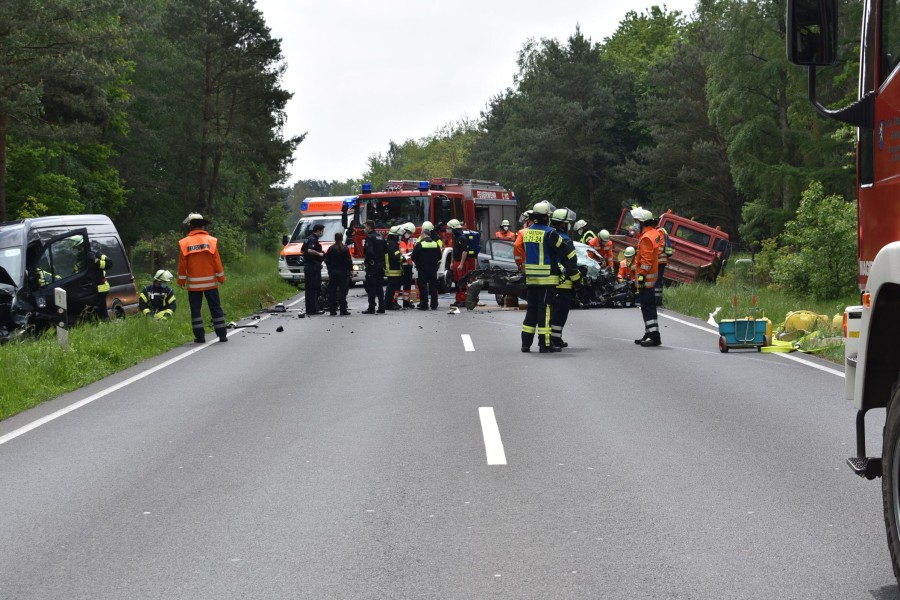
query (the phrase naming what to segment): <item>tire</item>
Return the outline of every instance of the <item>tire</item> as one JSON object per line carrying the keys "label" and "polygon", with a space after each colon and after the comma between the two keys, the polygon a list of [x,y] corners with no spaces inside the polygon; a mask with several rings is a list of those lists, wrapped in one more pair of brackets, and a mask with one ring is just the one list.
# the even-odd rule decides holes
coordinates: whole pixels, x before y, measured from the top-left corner
{"label": "tire", "polygon": [[719,339],[718,344],[720,352],[724,353],[728,353],[728,348],[726,340],[724,336],[720,336]]}
{"label": "tire", "polygon": [[502,307],[504,306],[505,295],[499,294],[495,294],[495,299],[499,306]]}
{"label": "tire", "polygon": [[896,578],[900,581],[900,528],[900,475],[900,387],[894,394],[888,407],[884,431],[883,446],[882,475],[882,492],[884,516],[888,545],[894,573]]}

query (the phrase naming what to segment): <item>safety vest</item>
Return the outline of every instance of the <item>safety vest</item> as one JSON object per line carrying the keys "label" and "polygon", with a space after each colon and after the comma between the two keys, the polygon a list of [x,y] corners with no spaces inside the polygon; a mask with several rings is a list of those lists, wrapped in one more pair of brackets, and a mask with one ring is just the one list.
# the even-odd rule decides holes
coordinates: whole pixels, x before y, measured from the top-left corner
{"label": "safety vest", "polygon": [[597,237],[595,233],[589,230],[582,235],[581,239],[581,243],[588,244],[589,244],[592,239]]}
{"label": "safety vest", "polygon": [[218,288],[219,283],[225,283],[225,275],[220,256],[217,250],[217,239],[201,229],[196,229],[191,231],[189,235],[179,241],[180,251],[178,271],[178,283],[182,286],[186,286],[188,291],[204,291]]}
{"label": "safety vest", "polygon": [[[525,251],[525,265],[526,285],[555,286],[559,284],[559,275],[560,271],[558,262],[554,258],[554,251],[550,249],[549,236],[551,230],[549,226],[541,224],[534,224],[523,233],[523,239]],[[562,238],[558,236],[556,248],[562,247]]]}
{"label": "safety vest", "polygon": [[668,262],[668,258],[673,254],[673,249],[670,243],[668,232],[664,227],[656,228],[660,234],[660,239],[658,263],[665,266]]}
{"label": "safety vest", "polygon": [[107,266],[107,255],[101,254],[94,259],[94,261],[100,275],[100,279],[97,288],[98,293],[104,293],[109,291],[111,287],[107,279],[105,270]]}
{"label": "safety vest", "polygon": [[641,235],[635,260],[635,271],[638,278],[643,277],[645,287],[653,287],[656,282],[658,275],[658,260],[660,241],[660,236],[658,231],[654,228],[648,227]]}
{"label": "safety vest", "polygon": [[386,250],[384,259],[385,265],[385,277],[397,277],[402,276],[402,266],[403,262],[399,247],[398,240],[389,238],[385,246]]}

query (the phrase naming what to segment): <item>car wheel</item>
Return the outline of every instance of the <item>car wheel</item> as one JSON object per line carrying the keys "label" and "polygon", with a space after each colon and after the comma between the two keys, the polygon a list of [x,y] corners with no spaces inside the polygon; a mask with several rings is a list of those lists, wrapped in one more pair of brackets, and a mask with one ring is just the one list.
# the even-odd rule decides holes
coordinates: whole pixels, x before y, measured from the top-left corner
{"label": "car wheel", "polygon": [[506,295],[500,294],[495,294],[495,298],[499,306],[502,307],[504,306],[505,296]]}
{"label": "car wheel", "polygon": [[894,393],[889,405],[884,429],[882,475],[882,492],[884,516],[888,545],[895,577],[900,578],[900,485],[900,461],[898,457],[900,453],[900,388]]}

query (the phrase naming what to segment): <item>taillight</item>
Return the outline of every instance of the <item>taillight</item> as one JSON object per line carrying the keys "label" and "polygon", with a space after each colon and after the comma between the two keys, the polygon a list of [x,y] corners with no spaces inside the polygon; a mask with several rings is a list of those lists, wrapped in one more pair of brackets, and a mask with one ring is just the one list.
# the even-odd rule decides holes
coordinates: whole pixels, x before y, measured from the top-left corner
{"label": "taillight", "polygon": [[871,295],[869,292],[865,292],[862,296],[862,303],[865,308],[871,308]]}
{"label": "taillight", "polygon": [[846,311],[843,313],[842,326],[842,337],[847,339],[848,335],[848,314]]}

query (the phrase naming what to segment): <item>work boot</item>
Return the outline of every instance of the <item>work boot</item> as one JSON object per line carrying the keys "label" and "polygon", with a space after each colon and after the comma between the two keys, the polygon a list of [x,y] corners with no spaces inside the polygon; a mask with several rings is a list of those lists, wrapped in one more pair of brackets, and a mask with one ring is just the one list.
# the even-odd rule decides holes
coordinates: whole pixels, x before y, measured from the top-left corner
{"label": "work boot", "polygon": [[393,303],[385,307],[387,311],[388,310],[394,311],[397,310],[401,310],[401,306],[397,303]]}
{"label": "work boot", "polygon": [[646,340],[650,340],[649,334],[645,334],[642,338],[634,340],[635,345],[642,345],[642,343]]}
{"label": "work boot", "polygon": [[561,338],[552,338],[551,341],[551,345],[561,348],[565,348],[568,347],[568,343],[566,342]]}
{"label": "work boot", "polygon": [[347,316],[351,315],[351,312],[348,310],[344,309],[339,312],[340,316]]}
{"label": "work boot", "polygon": [[204,339],[206,338],[195,338],[194,341],[194,343],[200,344],[204,344],[206,340]]}
{"label": "work boot", "polygon": [[361,311],[362,314],[376,314],[376,311],[374,307],[370,307],[365,310]]}
{"label": "work boot", "polygon": [[378,314],[384,314],[385,312],[385,308],[383,305],[379,307],[376,312]]}
{"label": "work boot", "polygon": [[404,300],[403,303],[402,307],[405,309],[411,308],[414,306],[412,302]]}
{"label": "work boot", "polygon": [[541,345],[539,351],[541,353],[548,353],[561,352],[561,348],[552,345],[550,346],[545,346]]}
{"label": "work boot", "polygon": [[524,344],[521,348],[521,352],[528,353],[530,352],[530,346],[524,346]]}
{"label": "work boot", "polygon": [[337,316],[337,311],[333,310],[331,310],[330,312],[329,310],[329,315],[332,316]]}
{"label": "work boot", "polygon": [[427,305],[419,305],[416,310],[425,311],[429,310]]}
{"label": "work boot", "polygon": [[643,347],[653,347],[661,345],[661,339],[658,337],[653,337],[649,336],[639,343]]}

